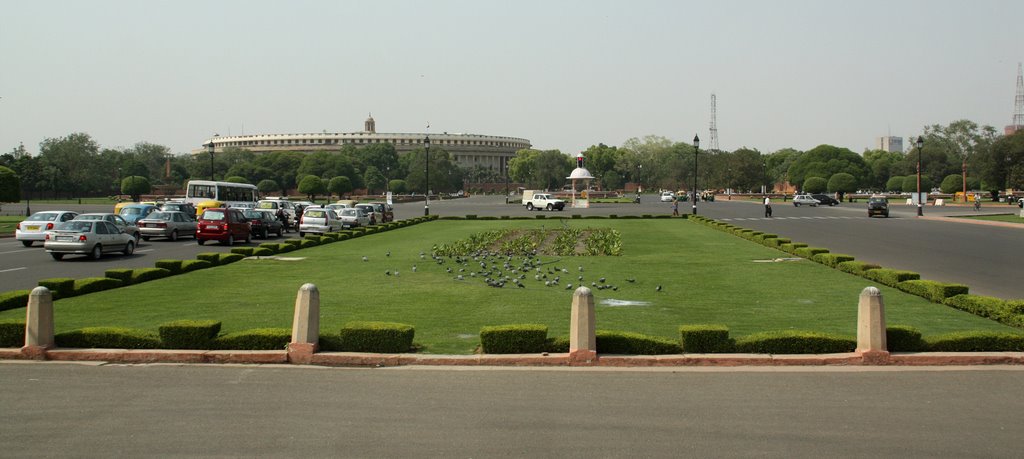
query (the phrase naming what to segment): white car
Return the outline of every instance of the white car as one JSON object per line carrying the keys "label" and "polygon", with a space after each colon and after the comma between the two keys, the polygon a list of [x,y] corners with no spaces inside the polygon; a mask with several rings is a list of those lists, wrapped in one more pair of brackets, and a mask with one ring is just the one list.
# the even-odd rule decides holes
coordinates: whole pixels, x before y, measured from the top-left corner
{"label": "white car", "polygon": [[35,241],[45,242],[46,232],[54,229],[57,224],[74,219],[79,213],[71,211],[43,211],[34,213],[16,226],[16,240],[21,241],[25,247],[31,247]]}
{"label": "white car", "polygon": [[792,202],[794,206],[798,207],[801,205],[809,205],[815,207],[819,205],[820,201],[814,198],[810,195],[803,194],[803,195],[795,195]]}
{"label": "white car", "polygon": [[340,208],[335,211],[342,223],[343,227],[348,228],[369,226],[370,220],[364,210],[359,208]]}
{"label": "white car", "polygon": [[127,256],[131,255],[134,251],[135,241],[134,237],[106,220],[74,220],[63,223],[59,223],[54,230],[47,232],[44,247],[54,260],[62,260],[66,254],[81,254],[86,255],[93,259],[100,259],[104,253],[119,252]]}
{"label": "white car", "polygon": [[661,202],[672,202],[675,200],[675,196],[672,192],[668,191],[666,191],[661,194],[661,199],[660,197]]}
{"label": "white car", "polygon": [[370,225],[375,225],[383,223],[383,214],[377,211],[375,205],[362,203],[363,204],[356,204],[356,208],[363,209],[369,217],[370,221]]}
{"label": "white car", "polygon": [[321,234],[338,231],[342,229],[342,223],[334,211],[321,207],[307,207],[304,211],[299,223],[299,234],[301,238],[308,233],[314,233]]}

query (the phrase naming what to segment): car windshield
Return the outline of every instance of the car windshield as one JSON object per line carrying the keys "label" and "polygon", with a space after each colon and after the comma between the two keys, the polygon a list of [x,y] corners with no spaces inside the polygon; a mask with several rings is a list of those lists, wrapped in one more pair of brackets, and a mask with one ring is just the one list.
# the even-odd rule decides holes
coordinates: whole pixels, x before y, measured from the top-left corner
{"label": "car windshield", "polygon": [[206,210],[202,215],[202,220],[225,220],[225,212],[220,210]]}
{"label": "car windshield", "polygon": [[305,217],[312,218],[325,218],[327,213],[323,210],[309,210],[305,212]]}
{"label": "car windshield", "polygon": [[871,203],[885,203],[887,202],[886,198],[878,198],[872,197],[874,198],[870,198],[869,201]]}
{"label": "car windshield", "polygon": [[256,206],[256,208],[261,209],[275,209],[278,207],[276,202],[259,202]]}
{"label": "car windshield", "polygon": [[76,220],[72,220],[67,222],[61,223],[56,226],[56,230],[70,231],[83,232],[91,232],[92,227],[93,223],[89,221]]}
{"label": "car windshield", "polygon": [[102,215],[92,215],[87,214],[83,215],[80,215],[74,218],[77,220],[89,220],[93,221],[100,220],[104,220],[104,216]]}
{"label": "car windshield", "polygon": [[120,214],[120,215],[125,216],[134,215],[138,215],[142,213],[142,209],[138,207],[126,207],[121,209]]}
{"label": "car windshield", "polygon": [[356,210],[354,209],[344,208],[346,209],[341,209],[340,215],[345,216],[349,216],[354,217],[358,215]]}
{"label": "car windshield", "polygon": [[173,214],[166,212],[154,212],[146,217],[146,220],[158,220],[171,221],[173,218]]}
{"label": "car windshield", "polygon": [[244,211],[244,216],[249,219],[261,219],[263,214],[262,212],[251,210],[246,210],[248,211]]}
{"label": "car windshield", "polygon": [[53,221],[57,219],[58,214],[51,212],[39,212],[41,213],[36,213],[27,218],[26,221]]}

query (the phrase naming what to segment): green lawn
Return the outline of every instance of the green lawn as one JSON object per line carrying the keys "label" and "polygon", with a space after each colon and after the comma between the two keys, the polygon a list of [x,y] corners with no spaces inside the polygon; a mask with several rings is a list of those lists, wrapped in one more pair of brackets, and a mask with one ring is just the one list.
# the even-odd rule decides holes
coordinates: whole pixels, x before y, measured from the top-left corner
{"label": "green lawn", "polygon": [[1015,213],[1011,214],[986,215],[970,216],[958,216],[958,218],[964,218],[982,220],[997,221],[1024,224],[1024,218],[1020,218],[1019,213]]}
{"label": "green lawn", "polygon": [[0,234],[13,234],[15,230],[16,225],[26,217],[20,216],[0,216]]}
{"label": "green lawn", "polygon": [[[478,343],[481,326],[518,323],[539,323],[549,325],[549,336],[567,336],[572,291],[563,286],[570,281],[577,287],[578,266],[583,266],[586,285],[604,276],[620,290],[596,290],[598,329],[630,331],[675,338],[680,324],[719,323],[728,325],[734,338],[763,330],[799,329],[855,335],[858,293],[871,282],[809,261],[762,263],[753,261],[782,257],[786,254],[683,219],[567,219],[564,224],[579,227],[615,227],[622,235],[623,256],[543,258],[549,265],[568,268],[559,287],[546,287],[528,274],[525,288],[492,288],[477,278],[454,279],[459,267],[452,262],[441,265],[419,258],[420,251],[429,252],[432,245],[458,240],[482,231],[512,227],[559,228],[564,223],[549,219],[514,221],[438,221],[285,254],[303,261],[251,260],[120,289],[56,301],[57,332],[88,326],[112,325],[155,330],[159,324],[178,319],[213,319],[223,321],[224,333],[258,327],[290,328],[296,291],[304,282],[316,283],[321,293],[321,333],[333,333],[349,320],[375,320],[407,323],[416,326],[416,341],[429,353],[470,354]],[[1009,327],[876,284],[883,291],[889,323],[915,326],[926,336],[960,330],[1016,331]],[[642,306],[606,306],[599,302],[610,299],[648,302]],[[24,317],[24,309],[0,312],[0,318]],[[384,271],[399,272],[400,276],[387,276]],[[456,272],[448,275],[444,268],[453,267]]]}

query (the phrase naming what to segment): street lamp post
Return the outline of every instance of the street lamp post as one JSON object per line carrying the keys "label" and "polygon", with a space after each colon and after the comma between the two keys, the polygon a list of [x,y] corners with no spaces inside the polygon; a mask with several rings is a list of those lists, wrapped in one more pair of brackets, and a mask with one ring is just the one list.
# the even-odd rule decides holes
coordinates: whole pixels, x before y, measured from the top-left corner
{"label": "street lamp post", "polygon": [[429,216],[429,195],[430,191],[429,178],[429,168],[430,158],[429,154],[430,148],[430,140],[428,134],[424,139],[425,157],[426,155],[425,168],[426,185],[425,188],[426,190],[425,197],[424,216]]}
{"label": "street lamp post", "polygon": [[639,163],[638,168],[638,197],[642,192],[642,169],[643,165]]}
{"label": "street lamp post", "polygon": [[694,150],[694,170],[693,189],[693,193],[692,214],[697,216],[697,169],[698,171],[697,165],[699,146],[699,138],[696,134],[693,140]]}
{"label": "street lamp post", "polygon": [[921,154],[924,142],[922,136],[919,136],[916,142],[916,145],[918,150],[917,173],[917,216],[923,216],[923,206],[921,192]]}
{"label": "street lamp post", "polygon": [[503,161],[504,178],[505,186],[505,197],[506,205],[510,204],[509,203],[509,197],[508,164],[508,158],[504,156]]}

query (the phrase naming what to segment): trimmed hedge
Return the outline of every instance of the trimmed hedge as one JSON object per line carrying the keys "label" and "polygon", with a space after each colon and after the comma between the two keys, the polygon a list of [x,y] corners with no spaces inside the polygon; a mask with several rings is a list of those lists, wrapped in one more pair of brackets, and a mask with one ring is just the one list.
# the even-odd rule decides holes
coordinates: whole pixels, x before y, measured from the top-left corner
{"label": "trimmed hedge", "polygon": [[883,268],[863,271],[863,277],[891,287],[896,287],[901,282],[920,279],[920,275],[914,272]]}
{"label": "trimmed hedge", "polygon": [[596,348],[597,352],[605,354],[646,355],[677,354],[683,352],[679,343],[667,338],[645,335],[638,333],[618,331],[598,330],[596,334]]}
{"label": "trimmed hedge", "polygon": [[956,284],[950,284],[927,280],[910,280],[901,282],[897,284],[897,288],[902,291],[925,298],[936,303],[941,303],[946,299],[958,295],[967,294],[969,289],[966,285]]}
{"label": "trimmed hedge", "polygon": [[935,352],[1016,352],[1024,351],[1024,335],[1008,333],[971,331],[973,332],[958,332],[926,338],[928,350]]}
{"label": "trimmed hedge", "polygon": [[206,261],[212,264],[212,266],[218,266],[220,259],[220,253],[216,252],[204,252],[196,255],[196,259]]}
{"label": "trimmed hedge", "polygon": [[155,263],[155,267],[168,270],[174,275],[180,274],[183,272],[182,268],[183,260],[178,260],[164,259],[162,260],[157,260]]}
{"label": "trimmed hedge", "polygon": [[998,298],[986,296],[966,294],[962,294],[946,298],[943,302],[944,305],[970,313],[979,316],[1001,321],[1009,319],[1018,314],[1014,314],[1005,300]]}
{"label": "trimmed hedge", "polygon": [[256,247],[253,251],[252,255],[258,257],[272,256],[275,252],[268,248],[260,247]]}
{"label": "trimmed hedge", "polygon": [[685,353],[710,353],[731,352],[735,345],[735,341],[729,338],[729,330],[727,326],[723,325],[684,325],[679,327],[681,351]]}
{"label": "trimmed hedge", "polygon": [[253,255],[254,247],[235,247],[230,250],[231,253],[238,254],[242,255],[246,257]]}
{"label": "trimmed hedge", "polygon": [[490,326],[482,327],[480,334],[482,352],[488,354],[505,354],[538,353],[549,349],[547,338],[548,326],[540,324],[511,324],[513,325]]}
{"label": "trimmed hedge", "polygon": [[160,347],[159,337],[151,333],[135,329],[116,327],[88,327],[82,329],[56,334],[55,339],[57,346],[67,348],[103,348],[126,349],[154,349]]}
{"label": "trimmed hedge", "polygon": [[236,262],[241,260],[245,258],[243,255],[235,253],[219,253],[219,265],[224,265]]}
{"label": "trimmed hedge", "polygon": [[913,352],[922,351],[926,348],[926,344],[922,339],[922,334],[916,329],[909,326],[897,325],[893,325],[886,328],[886,338],[887,350],[890,352]]}
{"label": "trimmed hedge", "polygon": [[286,244],[291,245],[294,249],[298,249],[301,246],[303,239],[297,239],[291,238],[293,239],[286,239],[283,244]]}
{"label": "trimmed hedge", "polygon": [[836,268],[841,263],[853,261],[855,258],[852,256],[843,254],[825,253],[820,253],[813,256],[812,260],[830,267]]}
{"label": "trimmed hedge", "polygon": [[546,340],[546,344],[545,351],[552,353],[568,353],[570,346],[570,341],[568,337],[548,337]]}
{"label": "trimmed hedge", "polygon": [[214,339],[211,346],[216,349],[231,350],[285,350],[291,339],[291,330],[282,328],[262,328],[242,331],[220,336]]}
{"label": "trimmed hedge", "polygon": [[828,249],[816,247],[802,247],[794,249],[794,253],[798,256],[805,258],[811,259],[813,260],[815,255],[829,253]]}
{"label": "trimmed hedge", "polygon": [[117,288],[124,286],[124,282],[118,279],[106,277],[94,277],[75,280],[74,285],[75,295],[81,295]]}
{"label": "trimmed hedge", "polygon": [[26,322],[23,320],[13,320],[9,319],[0,321],[0,348],[19,348],[23,346],[25,342],[25,334]]}
{"label": "trimmed hedge", "polygon": [[341,351],[351,352],[402,353],[411,351],[415,330],[411,325],[397,323],[362,321],[347,322],[341,329],[339,334]]}
{"label": "trimmed hedge", "polygon": [[184,260],[181,267],[183,273],[209,268],[215,265],[208,261],[204,260],[200,260]]}
{"label": "trimmed hedge", "polygon": [[15,290],[2,293],[0,293],[0,311],[1,311],[19,308],[27,306],[28,299],[31,292],[30,290]]}
{"label": "trimmed hedge", "polygon": [[273,254],[277,252],[279,245],[278,243],[262,243],[257,247],[260,248],[270,250],[272,255]]}
{"label": "trimmed hedge", "polygon": [[38,280],[38,285],[48,288],[52,293],[54,299],[65,298],[74,296],[74,283],[75,279],[71,278],[50,278],[46,279]]}
{"label": "trimmed hedge", "polygon": [[159,326],[159,335],[163,347],[170,349],[212,349],[212,340],[219,334],[222,322],[213,320],[179,320],[166,323]]}
{"label": "trimmed hedge", "polygon": [[744,353],[771,354],[817,354],[853,352],[856,347],[856,340],[851,338],[817,332],[788,330],[784,331],[771,331],[752,334],[737,340],[736,345],[736,351]]}
{"label": "trimmed hedge", "polygon": [[163,278],[171,276],[171,272],[165,269],[159,268],[138,268],[133,270],[130,284],[135,284]]}
{"label": "trimmed hedge", "polygon": [[314,247],[320,245],[320,244],[318,240],[308,239],[303,239],[300,243],[300,247],[303,248],[307,248]]}
{"label": "trimmed hedge", "polygon": [[134,269],[128,268],[118,268],[112,269],[105,270],[104,275],[106,277],[121,280],[124,285],[129,285],[131,282],[131,280]]}
{"label": "trimmed hedge", "polygon": [[882,268],[878,265],[859,261],[845,261],[840,263],[835,267],[841,271],[857,275],[862,275],[863,272],[869,270]]}

